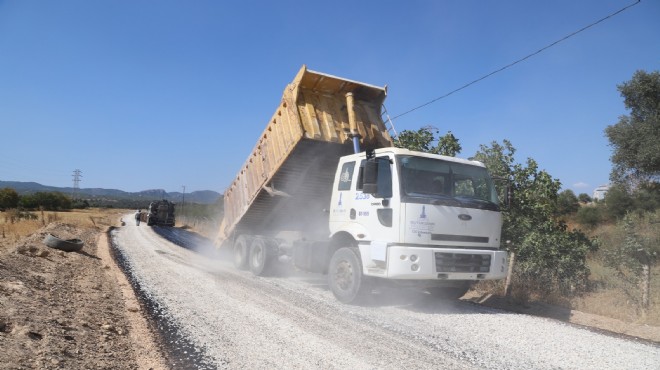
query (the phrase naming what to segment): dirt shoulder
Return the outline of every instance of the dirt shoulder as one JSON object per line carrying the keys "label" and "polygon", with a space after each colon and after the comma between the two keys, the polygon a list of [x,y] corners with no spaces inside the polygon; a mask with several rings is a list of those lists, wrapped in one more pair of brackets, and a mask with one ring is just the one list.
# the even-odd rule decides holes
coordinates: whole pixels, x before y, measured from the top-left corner
{"label": "dirt shoulder", "polygon": [[[11,245],[0,248],[0,347],[3,353],[0,369],[160,369],[165,367],[160,361],[160,356],[152,338],[129,286],[110,258],[105,227],[82,227],[56,222]],[[43,241],[48,232],[62,239],[78,238],[84,241],[84,248],[78,252],[66,252],[47,247]]]}

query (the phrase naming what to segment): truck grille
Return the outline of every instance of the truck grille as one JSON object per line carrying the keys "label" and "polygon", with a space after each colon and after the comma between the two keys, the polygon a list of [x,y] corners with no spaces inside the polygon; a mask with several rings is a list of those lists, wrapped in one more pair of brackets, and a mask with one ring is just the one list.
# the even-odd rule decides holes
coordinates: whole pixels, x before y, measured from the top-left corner
{"label": "truck grille", "polygon": [[435,252],[436,272],[440,273],[453,272],[464,272],[485,273],[490,272],[491,256],[487,254],[463,254],[453,253]]}

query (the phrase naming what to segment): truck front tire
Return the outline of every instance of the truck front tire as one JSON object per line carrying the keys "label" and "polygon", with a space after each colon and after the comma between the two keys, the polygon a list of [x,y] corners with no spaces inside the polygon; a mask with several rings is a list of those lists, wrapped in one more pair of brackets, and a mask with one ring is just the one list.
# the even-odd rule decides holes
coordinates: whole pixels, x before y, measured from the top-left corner
{"label": "truck front tire", "polygon": [[335,251],[329,263],[328,280],[330,289],[338,300],[344,303],[358,303],[366,297],[370,291],[370,285],[367,277],[362,274],[362,266],[358,249],[354,247],[344,247]]}

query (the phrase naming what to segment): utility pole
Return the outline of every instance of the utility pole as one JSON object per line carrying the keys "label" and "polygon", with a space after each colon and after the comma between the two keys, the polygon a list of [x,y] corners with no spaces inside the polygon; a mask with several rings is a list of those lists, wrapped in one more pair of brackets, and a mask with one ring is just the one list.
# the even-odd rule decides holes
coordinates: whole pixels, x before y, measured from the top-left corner
{"label": "utility pole", "polygon": [[72,198],[75,199],[77,191],[79,190],[79,184],[81,180],[82,175],[82,171],[78,169],[74,169],[72,177],[73,177],[73,193]]}
{"label": "utility pole", "polygon": [[183,190],[182,195],[181,212],[182,217],[183,216],[184,208],[185,194],[185,190],[186,186],[184,185],[182,186]]}

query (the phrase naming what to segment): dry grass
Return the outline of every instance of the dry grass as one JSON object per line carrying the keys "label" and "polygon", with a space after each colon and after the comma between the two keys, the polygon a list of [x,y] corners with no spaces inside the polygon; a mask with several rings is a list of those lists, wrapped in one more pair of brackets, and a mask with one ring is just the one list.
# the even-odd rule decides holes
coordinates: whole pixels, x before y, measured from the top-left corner
{"label": "dry grass", "polygon": [[109,226],[118,224],[121,215],[130,212],[129,210],[91,208],[93,209],[76,210],[65,212],[37,211],[31,212],[25,217],[18,218],[14,209],[4,212],[0,212],[0,249],[10,245],[22,238],[32,234],[42,227],[52,222],[61,222],[74,225],[91,226],[102,228]]}
{"label": "dry grass", "polygon": [[[540,302],[593,314],[612,318],[630,323],[660,326],[660,266],[656,266],[652,271],[650,307],[645,313],[639,306],[640,298],[635,299],[631,295],[640,294],[636,287],[626,287],[613,270],[604,265],[596,258],[592,257],[587,260],[591,272],[590,277],[591,287],[590,291],[576,297],[568,297],[557,294],[547,294],[541,295],[534,286],[523,280],[519,276],[515,276],[508,301],[518,306],[527,307],[536,302]],[[498,296],[504,296],[504,281],[482,281],[473,286],[473,291],[480,295],[488,293]]]}
{"label": "dry grass", "polygon": [[626,299],[624,292],[616,289],[604,289],[584,295],[583,297],[575,298],[572,303],[573,308],[580,311],[613,318],[628,322],[639,322],[642,318],[636,307],[630,300]]}
{"label": "dry grass", "polygon": [[656,326],[660,326],[660,267],[656,266],[652,271],[649,311],[643,312],[639,306],[639,296],[636,300],[629,294],[641,294],[637,287],[626,287],[613,270],[605,266],[599,261],[591,258],[588,262],[591,272],[590,279],[594,285],[592,291],[580,297],[571,300],[572,308],[585,312],[591,313],[614,318],[624,321]]}
{"label": "dry grass", "polygon": [[[598,251],[587,260],[590,271],[590,281],[593,287],[589,293],[571,300],[571,306],[581,311],[616,318],[624,321],[651,325],[660,327],[660,264],[651,269],[650,307],[645,313],[640,307],[641,299],[641,287],[627,285],[614,269],[605,266],[602,260],[602,251]],[[590,237],[598,237],[603,247],[622,244],[624,236],[616,231],[616,225],[608,223],[600,225],[590,233]]]}

